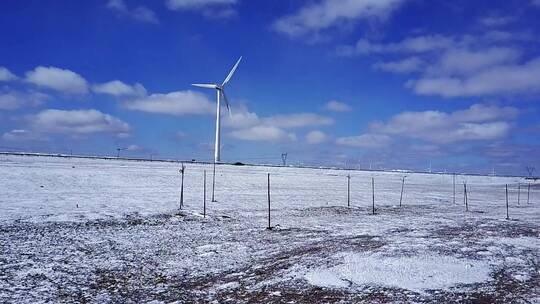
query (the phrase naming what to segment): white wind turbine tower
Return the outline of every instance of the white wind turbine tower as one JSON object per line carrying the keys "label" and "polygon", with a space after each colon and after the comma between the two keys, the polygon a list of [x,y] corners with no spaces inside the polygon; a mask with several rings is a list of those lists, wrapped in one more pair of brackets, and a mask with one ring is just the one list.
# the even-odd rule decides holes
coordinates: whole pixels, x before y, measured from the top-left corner
{"label": "white wind turbine tower", "polygon": [[220,162],[220,136],[221,132],[220,123],[221,112],[220,103],[221,95],[224,100],[230,116],[231,113],[229,103],[224,91],[224,86],[228,83],[238,66],[242,58],[240,57],[229,73],[228,75],[221,85],[217,84],[191,84],[194,86],[203,88],[216,89],[217,93],[217,100],[216,123],[215,148],[214,162]]}

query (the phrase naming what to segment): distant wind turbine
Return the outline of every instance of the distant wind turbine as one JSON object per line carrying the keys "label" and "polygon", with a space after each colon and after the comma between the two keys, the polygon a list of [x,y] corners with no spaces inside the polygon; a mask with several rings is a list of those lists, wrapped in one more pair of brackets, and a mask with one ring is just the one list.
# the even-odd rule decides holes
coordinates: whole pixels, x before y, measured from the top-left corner
{"label": "distant wind turbine", "polygon": [[220,100],[222,95],[224,100],[230,116],[231,112],[228,100],[225,94],[224,89],[225,85],[228,83],[238,66],[242,58],[241,56],[228,74],[228,75],[221,85],[217,84],[191,84],[194,86],[204,88],[212,89],[216,89],[217,93],[217,103],[216,124],[215,147],[214,161],[219,163],[220,159],[220,136],[221,132],[220,123],[221,125],[220,119],[221,115]]}

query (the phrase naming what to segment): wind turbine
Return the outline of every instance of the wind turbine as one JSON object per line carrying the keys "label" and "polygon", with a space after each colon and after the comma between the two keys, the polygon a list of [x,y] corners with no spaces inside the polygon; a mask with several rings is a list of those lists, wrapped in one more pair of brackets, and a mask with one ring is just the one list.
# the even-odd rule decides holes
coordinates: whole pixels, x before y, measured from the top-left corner
{"label": "wind turbine", "polygon": [[220,162],[220,136],[221,132],[220,127],[221,122],[220,121],[221,114],[220,101],[222,96],[224,100],[230,116],[231,114],[229,103],[224,91],[224,86],[228,83],[238,66],[242,58],[241,56],[228,74],[228,75],[221,85],[217,84],[191,84],[194,86],[203,88],[214,89],[217,91],[217,100],[216,123],[215,146],[214,162]]}

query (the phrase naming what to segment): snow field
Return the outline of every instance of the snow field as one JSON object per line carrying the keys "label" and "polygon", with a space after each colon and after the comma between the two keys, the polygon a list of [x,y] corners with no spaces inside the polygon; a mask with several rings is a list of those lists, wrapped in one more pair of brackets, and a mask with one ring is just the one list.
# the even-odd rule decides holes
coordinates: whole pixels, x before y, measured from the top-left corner
{"label": "snow field", "polygon": [[[0,161],[0,206],[1,252],[0,299],[13,299],[17,302],[57,301],[63,298],[101,302],[179,301],[270,302],[285,299],[292,301],[310,301],[309,295],[317,294],[319,299],[367,302],[378,296],[388,302],[406,300],[413,301],[458,302],[478,295],[497,301],[511,301],[516,298],[532,300],[539,297],[538,250],[539,246],[540,188],[534,183],[531,188],[530,204],[526,204],[526,187],[521,186],[521,203],[517,206],[517,183],[526,181],[517,177],[456,176],[456,200],[453,204],[452,175],[448,175],[217,165],[216,170],[216,202],[211,202],[212,166],[187,163],[184,189],[185,209],[178,214],[180,175],[180,164],[171,163],[67,158],[8,156]],[[271,173],[272,224],[278,226],[272,231],[265,230],[267,212],[266,173]],[[207,171],[207,219],[202,218],[203,170]],[[371,215],[371,177],[375,179],[376,215]],[[463,203],[463,182],[467,183],[470,212],[466,212]],[[510,220],[506,220],[505,184],[509,184]],[[351,208],[347,208],[347,174],[351,176]],[[402,175],[406,175],[402,208],[398,207]]]}

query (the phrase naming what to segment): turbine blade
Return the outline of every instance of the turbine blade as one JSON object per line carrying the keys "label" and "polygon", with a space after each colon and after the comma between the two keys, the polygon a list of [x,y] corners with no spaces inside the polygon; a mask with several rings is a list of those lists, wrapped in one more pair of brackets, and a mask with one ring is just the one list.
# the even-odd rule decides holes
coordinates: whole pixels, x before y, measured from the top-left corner
{"label": "turbine blade", "polygon": [[239,64],[242,59],[242,56],[241,56],[233,67],[228,75],[222,84],[222,86],[226,85],[229,81],[237,68]]}
{"label": "turbine blade", "polygon": [[204,88],[215,89],[216,89],[219,87],[215,84],[192,84],[192,86]]}
{"label": "turbine blade", "polygon": [[232,115],[229,102],[223,90],[220,90],[221,94],[221,96],[222,96],[224,100],[230,117],[232,117]]}

